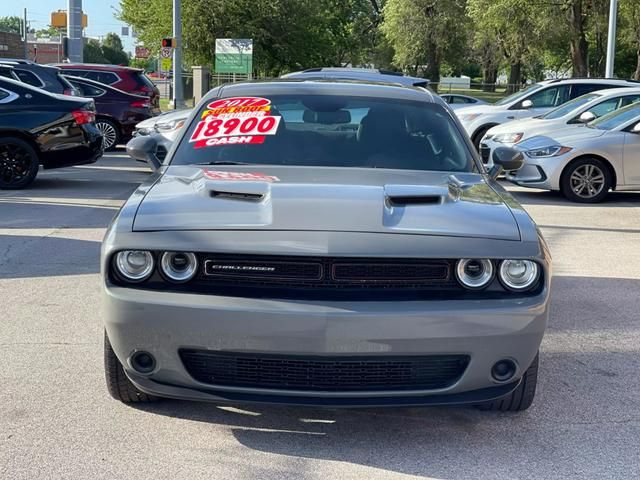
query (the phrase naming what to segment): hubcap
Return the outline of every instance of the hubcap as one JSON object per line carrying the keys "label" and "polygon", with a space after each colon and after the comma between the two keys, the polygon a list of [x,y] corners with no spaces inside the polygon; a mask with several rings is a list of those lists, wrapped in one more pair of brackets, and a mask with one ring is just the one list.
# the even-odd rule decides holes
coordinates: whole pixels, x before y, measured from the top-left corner
{"label": "hubcap", "polygon": [[113,146],[116,142],[117,134],[115,128],[110,124],[101,122],[97,122],[96,126],[103,136],[102,145],[103,149],[107,149]]}
{"label": "hubcap", "polygon": [[603,191],[605,183],[605,176],[603,171],[598,167],[592,164],[586,164],[580,166],[573,171],[570,178],[570,185],[573,192],[578,196],[584,198],[593,198]]}
{"label": "hubcap", "polygon": [[0,145],[0,180],[6,185],[17,184],[28,175],[31,167],[31,156],[27,150],[17,145],[10,144]]}

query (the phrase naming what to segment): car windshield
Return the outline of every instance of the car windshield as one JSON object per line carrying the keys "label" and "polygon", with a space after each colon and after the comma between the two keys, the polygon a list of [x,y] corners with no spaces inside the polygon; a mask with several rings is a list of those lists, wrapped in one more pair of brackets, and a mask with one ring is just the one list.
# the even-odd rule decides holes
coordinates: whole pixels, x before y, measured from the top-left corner
{"label": "car windshield", "polygon": [[635,103],[628,106],[612,112],[601,117],[587,124],[588,127],[604,130],[612,130],[625,124],[640,116],[640,103]]}
{"label": "car windshield", "polygon": [[270,165],[383,168],[396,169],[450,171],[471,171],[474,166],[470,150],[450,115],[441,105],[424,102],[351,96],[315,95],[276,95],[268,97],[230,97],[209,102],[193,120],[172,159],[171,164],[205,164],[244,163]]}
{"label": "car windshield", "polygon": [[519,91],[500,100],[494,103],[494,105],[504,105],[509,104],[520,99],[525,96],[542,87],[544,85],[538,84],[533,84],[523,90]]}
{"label": "car windshield", "polygon": [[576,98],[552,110],[540,117],[546,119],[555,119],[560,118],[572,112],[576,109],[581,107],[589,102],[594,99],[600,97],[600,95],[591,93],[593,94],[586,94]]}

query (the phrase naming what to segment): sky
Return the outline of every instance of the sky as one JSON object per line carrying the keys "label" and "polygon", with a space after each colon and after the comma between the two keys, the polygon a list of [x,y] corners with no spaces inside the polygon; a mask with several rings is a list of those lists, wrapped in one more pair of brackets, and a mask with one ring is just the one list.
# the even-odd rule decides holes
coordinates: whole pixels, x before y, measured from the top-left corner
{"label": "sky", "polygon": [[[47,28],[50,22],[50,16],[52,11],[67,10],[67,0],[2,0],[3,5],[0,11],[0,16],[23,16],[23,9],[27,7],[27,17],[31,28],[38,29]],[[127,25],[114,18],[115,10],[119,10],[119,0],[83,0],[82,4],[84,13],[88,15],[88,26],[85,30],[85,35],[91,37],[103,36],[110,32],[121,34],[121,27]],[[133,51],[135,42],[129,37],[121,37],[126,51]]]}

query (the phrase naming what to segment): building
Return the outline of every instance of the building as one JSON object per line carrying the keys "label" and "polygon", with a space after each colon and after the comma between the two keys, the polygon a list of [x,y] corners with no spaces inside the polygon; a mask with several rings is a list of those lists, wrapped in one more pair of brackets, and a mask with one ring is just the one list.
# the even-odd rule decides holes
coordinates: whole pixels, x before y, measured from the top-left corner
{"label": "building", "polygon": [[0,32],[0,58],[24,58],[24,43],[20,34],[4,32]]}
{"label": "building", "polygon": [[64,60],[63,49],[61,38],[32,38],[31,35],[28,41],[28,59],[42,64],[53,63],[59,63]]}

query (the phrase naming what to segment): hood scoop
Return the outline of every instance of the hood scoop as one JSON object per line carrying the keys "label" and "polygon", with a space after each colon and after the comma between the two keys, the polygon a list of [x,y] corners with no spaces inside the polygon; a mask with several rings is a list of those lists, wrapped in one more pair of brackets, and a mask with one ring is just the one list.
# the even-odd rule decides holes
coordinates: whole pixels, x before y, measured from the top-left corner
{"label": "hood scoop", "polygon": [[209,197],[222,200],[231,200],[251,202],[260,202],[266,199],[270,191],[270,185],[262,182],[248,182],[244,183],[240,182],[235,183],[207,181],[205,184],[205,191],[208,191]]}
{"label": "hood scoop", "polygon": [[265,195],[260,193],[232,192],[232,191],[210,190],[210,197],[215,198],[235,200],[241,200],[245,201],[258,202],[262,201],[265,197]]}
{"label": "hood scoop", "polygon": [[459,196],[456,191],[458,185],[441,186],[419,185],[384,185],[385,201],[388,208],[430,205],[437,205],[449,200],[454,200]]}

